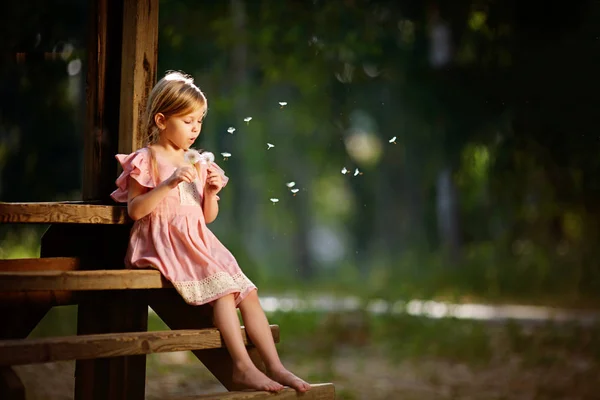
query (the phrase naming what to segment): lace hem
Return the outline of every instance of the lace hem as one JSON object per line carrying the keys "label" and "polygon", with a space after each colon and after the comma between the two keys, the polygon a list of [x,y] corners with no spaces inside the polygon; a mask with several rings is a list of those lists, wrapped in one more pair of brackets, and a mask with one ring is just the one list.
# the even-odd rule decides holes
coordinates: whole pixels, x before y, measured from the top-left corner
{"label": "lace hem", "polygon": [[242,273],[232,275],[225,272],[219,272],[200,281],[190,281],[172,282],[175,288],[188,304],[193,304],[198,305],[207,303],[224,295],[233,292],[238,292],[242,294],[246,292],[250,289],[254,289],[255,285]]}

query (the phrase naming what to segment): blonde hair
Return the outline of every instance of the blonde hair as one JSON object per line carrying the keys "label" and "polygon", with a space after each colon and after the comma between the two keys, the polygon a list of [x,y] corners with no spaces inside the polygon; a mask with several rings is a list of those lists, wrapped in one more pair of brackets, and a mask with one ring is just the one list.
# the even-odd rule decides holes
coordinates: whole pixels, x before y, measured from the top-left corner
{"label": "blonde hair", "polygon": [[143,130],[146,136],[146,144],[150,151],[150,159],[155,182],[158,177],[158,170],[154,153],[151,145],[157,142],[160,136],[160,130],[156,124],[155,117],[158,113],[163,114],[166,118],[183,115],[204,107],[206,116],[207,106],[207,100],[204,94],[195,83],[191,76],[179,71],[167,71],[166,75],[158,81],[149,94],[144,120]]}
{"label": "blonde hair", "polygon": [[149,95],[145,115],[143,128],[146,135],[147,146],[156,142],[160,135],[160,131],[156,123],[155,118],[156,114],[161,113],[167,118],[174,116],[178,116],[192,112],[207,105],[207,100],[202,91],[195,85],[192,77],[182,72],[174,71],[168,71],[166,75],[156,83]]}

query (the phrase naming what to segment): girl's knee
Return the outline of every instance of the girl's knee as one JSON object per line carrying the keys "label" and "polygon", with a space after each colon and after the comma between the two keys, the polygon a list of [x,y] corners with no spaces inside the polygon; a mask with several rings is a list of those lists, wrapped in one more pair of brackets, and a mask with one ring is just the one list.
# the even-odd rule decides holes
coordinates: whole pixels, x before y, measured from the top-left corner
{"label": "girl's knee", "polygon": [[239,307],[242,307],[247,304],[260,304],[259,298],[257,294],[257,290],[252,290],[251,292],[247,294],[241,302]]}
{"label": "girl's knee", "polygon": [[214,301],[214,305],[221,304],[231,303],[235,304],[234,294],[233,293],[222,296]]}

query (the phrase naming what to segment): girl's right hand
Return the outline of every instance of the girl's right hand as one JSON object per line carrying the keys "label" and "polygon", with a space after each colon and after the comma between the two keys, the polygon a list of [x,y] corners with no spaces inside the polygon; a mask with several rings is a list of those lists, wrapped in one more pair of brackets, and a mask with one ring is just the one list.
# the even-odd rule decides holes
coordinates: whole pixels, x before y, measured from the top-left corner
{"label": "girl's right hand", "polygon": [[179,183],[184,182],[191,182],[195,180],[197,176],[196,169],[191,165],[188,165],[177,168],[171,176],[167,179],[167,183],[171,188],[175,188]]}

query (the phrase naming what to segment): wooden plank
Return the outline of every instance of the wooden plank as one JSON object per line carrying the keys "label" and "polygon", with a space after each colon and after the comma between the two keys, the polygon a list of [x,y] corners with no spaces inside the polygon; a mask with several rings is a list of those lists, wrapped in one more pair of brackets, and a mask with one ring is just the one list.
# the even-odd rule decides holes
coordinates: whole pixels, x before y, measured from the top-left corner
{"label": "wooden plank", "polygon": [[118,149],[120,153],[130,153],[140,148],[145,144],[146,136],[142,129],[144,114],[148,96],[156,80],[156,76],[158,45],[158,16],[159,0],[125,0],[123,12],[123,30],[120,107],[119,142]]}
{"label": "wooden plank", "polygon": [[0,398],[6,400],[26,400],[25,388],[20,378],[16,373],[11,367],[0,367]]}
{"label": "wooden plank", "polygon": [[119,102],[121,83],[121,56],[122,52],[123,8],[121,0],[90,0],[89,5],[87,52],[86,95],[86,117],[84,135],[84,157],[82,191],[82,200],[100,200],[108,201],[109,194],[112,192],[117,171],[117,165],[114,158],[118,148],[118,135],[120,106]]}
{"label": "wooden plank", "polygon": [[[9,365],[21,365],[81,359],[89,359],[157,353],[221,348],[225,347],[220,332],[215,328],[206,329],[144,332],[117,333],[19,340],[8,340],[0,341],[0,366]],[[279,341],[279,327],[273,324],[271,328],[274,338]],[[244,328],[241,327],[245,345],[251,345]]]}
{"label": "wooden plank", "polygon": [[[75,400],[103,399],[120,400],[143,400],[145,396],[145,384],[146,356],[142,355],[126,356],[85,360],[77,360],[75,374]],[[77,330],[78,335],[132,332],[147,332],[148,314],[148,307],[145,291],[107,291],[105,292],[87,292],[82,298],[78,307]]]}
{"label": "wooden plank", "polygon": [[59,202],[14,203],[2,202],[0,205],[0,223],[19,223],[42,224],[58,223],[73,224],[128,224],[132,223],[127,213],[127,206],[121,206]]}
{"label": "wooden plank", "polygon": [[335,388],[333,384],[329,383],[313,384],[308,392],[301,394],[290,388],[286,388],[278,393],[273,393],[262,391],[254,391],[228,392],[182,397],[174,398],[168,400],[252,400],[264,399],[283,400],[299,399],[310,400],[335,400]]}
{"label": "wooden plank", "polygon": [[49,257],[45,258],[33,258],[11,259],[4,259],[0,260],[0,271],[42,271],[46,270],[61,271],[70,271],[78,269],[80,265],[80,259],[76,257]]}
{"label": "wooden plank", "polygon": [[[148,294],[148,302],[150,306],[165,323],[172,329],[202,329],[214,326],[212,320],[212,308],[210,305],[200,306],[193,306],[186,303],[176,291],[150,291]],[[231,357],[226,348],[219,348],[196,351],[192,352],[221,383],[229,390],[234,390],[239,389],[232,381],[232,376],[233,366]],[[257,349],[249,346],[248,351],[252,360],[259,369],[264,371],[265,369]],[[278,336],[273,339],[279,340]]]}
{"label": "wooden plank", "polygon": [[[19,305],[39,306],[43,305],[50,306],[74,304],[75,300],[72,291],[38,291],[32,292],[15,291],[11,292],[0,292],[0,303],[6,304],[12,307]],[[80,259],[75,257],[51,257],[49,258],[36,258],[18,259],[0,260],[0,271],[29,271],[52,270],[77,270],[80,266]]]}
{"label": "wooden plank", "polygon": [[0,292],[53,290],[89,291],[102,290],[149,289],[169,288],[173,286],[157,270],[94,270],[90,271],[0,271]]}

